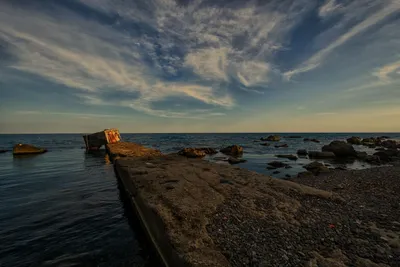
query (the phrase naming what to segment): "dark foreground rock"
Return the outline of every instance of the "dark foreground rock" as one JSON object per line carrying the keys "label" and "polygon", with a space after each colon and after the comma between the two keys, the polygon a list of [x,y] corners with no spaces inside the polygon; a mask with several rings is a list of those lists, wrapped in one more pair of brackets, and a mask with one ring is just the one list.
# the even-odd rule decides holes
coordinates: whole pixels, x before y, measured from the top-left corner
{"label": "dark foreground rock", "polygon": [[336,157],[356,157],[357,153],[351,144],[349,144],[343,141],[333,141],[328,145],[326,145],[322,147],[322,151],[325,152],[332,152],[334,153]]}
{"label": "dark foreground rock", "polygon": [[242,147],[238,145],[234,145],[223,148],[219,151],[227,155],[232,155],[234,156],[243,154],[243,147]]}
{"label": "dark foreground rock", "polygon": [[13,147],[13,154],[16,155],[24,155],[41,154],[47,152],[47,149],[41,148],[28,144],[18,144]]}
{"label": "dark foreground rock", "polygon": [[297,154],[301,156],[307,156],[308,154],[307,150],[305,149],[301,149],[297,151]]}

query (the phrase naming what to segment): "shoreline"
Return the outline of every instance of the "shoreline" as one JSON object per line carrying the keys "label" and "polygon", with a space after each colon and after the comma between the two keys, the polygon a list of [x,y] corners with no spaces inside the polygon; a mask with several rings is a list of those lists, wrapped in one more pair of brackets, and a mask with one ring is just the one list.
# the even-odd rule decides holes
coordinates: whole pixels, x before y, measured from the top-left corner
{"label": "shoreline", "polygon": [[[373,179],[385,189],[398,188],[391,185],[399,179],[400,167],[377,167],[378,171],[335,171],[315,177],[294,178],[289,181],[274,178],[237,167],[214,163],[199,159],[189,159],[176,155],[160,155],[152,149],[140,149],[126,157],[122,154],[114,158],[116,172],[130,194],[136,211],[141,209],[141,221],[148,225],[147,230],[167,266],[185,265],[202,266],[235,266],[248,265],[273,266],[298,266],[306,264],[333,266],[361,265],[370,266],[395,266],[400,264],[400,246],[398,240],[400,233],[400,223],[392,225],[391,215],[400,217],[398,206],[384,206],[387,215],[384,220],[377,216],[372,216],[382,210],[382,205],[373,205],[365,216],[365,210],[356,204],[368,202],[366,196],[355,198],[353,192],[346,195],[332,187],[346,172],[350,180],[358,172],[364,175],[393,172],[389,184],[383,179]],[[399,200],[398,196],[391,191],[387,191],[392,203]],[[117,155],[116,148],[107,147],[108,154]],[[347,183],[343,188],[355,186]],[[323,182],[324,177],[336,177],[336,179],[328,178]],[[313,180],[321,183],[313,185]],[[377,246],[381,251],[375,252]],[[357,216],[361,216],[361,224]]]}

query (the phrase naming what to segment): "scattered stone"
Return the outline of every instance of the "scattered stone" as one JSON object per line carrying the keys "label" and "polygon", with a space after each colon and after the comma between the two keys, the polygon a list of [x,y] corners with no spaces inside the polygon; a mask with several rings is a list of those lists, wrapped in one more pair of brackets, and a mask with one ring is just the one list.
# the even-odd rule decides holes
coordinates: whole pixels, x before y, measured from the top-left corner
{"label": "scattered stone", "polygon": [[273,161],[268,163],[266,163],[270,166],[276,168],[283,168],[287,166],[288,166],[288,164],[278,161]]}
{"label": "scattered stone", "polygon": [[286,148],[289,146],[286,144],[281,144],[279,145],[275,145],[275,148]]}
{"label": "scattered stone", "polygon": [[273,174],[279,174],[281,172],[279,171],[274,171]]}
{"label": "scattered stone", "polygon": [[242,159],[241,159],[233,157],[229,157],[228,162],[231,164],[237,164],[246,162],[248,160]]}
{"label": "scattered stone", "polygon": [[355,157],[357,154],[352,145],[347,143],[343,141],[333,141],[328,145],[326,145],[322,147],[322,151],[325,152],[332,152],[338,157]]}
{"label": "scattered stone", "polygon": [[285,176],[286,178],[290,178],[292,177],[288,174],[286,174]]}
{"label": "scattered stone", "polygon": [[319,159],[330,158],[334,158],[337,156],[332,152],[325,152],[313,151],[309,151],[308,154],[309,157],[312,158]]}
{"label": "scattered stone", "polygon": [[308,153],[306,149],[301,149],[297,151],[297,154],[303,156],[309,155],[308,154]]}
{"label": "scattered stone", "polygon": [[286,158],[290,160],[297,160],[298,158],[297,156],[289,154],[286,154],[282,155],[276,155],[276,157],[281,158]]}
{"label": "scattered stone", "polygon": [[270,144],[268,143],[260,143],[261,146],[270,146]]}
{"label": "scattered stone", "polygon": [[325,173],[330,172],[329,168],[328,168],[322,163],[315,161],[313,162],[308,164],[302,167],[316,175],[320,174],[321,173]]}
{"label": "scattered stone", "polygon": [[385,151],[386,149],[381,147],[379,148],[374,149],[377,151]]}
{"label": "scattered stone", "polygon": [[288,136],[288,138],[302,138],[302,136],[294,135],[292,136]]}
{"label": "scattered stone", "polygon": [[231,145],[233,146],[229,146],[220,150],[220,152],[228,155],[238,155],[243,154],[243,147],[242,147],[238,145]]}
{"label": "scattered stone", "polygon": [[37,154],[41,154],[47,152],[47,149],[40,148],[29,144],[18,144],[13,147],[13,154],[16,155],[22,155]]}
{"label": "scattered stone", "polygon": [[263,137],[259,140],[263,141],[280,141],[281,137],[278,135],[271,135],[267,137],[268,138]]}
{"label": "scattered stone", "polygon": [[274,170],[278,168],[271,166],[267,166],[268,171],[269,170]]}
{"label": "scattered stone", "polygon": [[6,150],[0,149],[0,154],[5,153],[10,151],[11,150]]}
{"label": "scattered stone", "polygon": [[357,145],[361,145],[362,143],[362,139],[359,137],[354,136],[352,137],[351,137],[347,139],[347,143]]}

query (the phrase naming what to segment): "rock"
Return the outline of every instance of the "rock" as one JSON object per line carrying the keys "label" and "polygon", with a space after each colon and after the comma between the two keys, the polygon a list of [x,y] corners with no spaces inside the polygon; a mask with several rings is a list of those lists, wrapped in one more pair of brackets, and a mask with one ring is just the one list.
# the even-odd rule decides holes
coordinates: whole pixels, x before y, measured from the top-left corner
{"label": "rock", "polygon": [[288,174],[286,174],[285,176],[286,178],[290,178],[292,177]]}
{"label": "rock", "polygon": [[16,155],[22,155],[37,154],[41,154],[47,152],[47,149],[45,149],[33,146],[34,145],[24,144],[18,144],[13,147],[13,154]]}
{"label": "rock", "polygon": [[325,152],[313,151],[309,151],[308,154],[309,157],[312,158],[320,159],[329,158],[334,158],[336,157],[334,153],[332,152]]}
{"label": "rock", "polygon": [[400,151],[392,149],[390,149],[383,151],[379,151],[373,154],[374,156],[378,156],[381,162],[383,161],[386,162],[393,160],[395,157],[399,157],[400,155]]}
{"label": "rock", "polygon": [[203,151],[207,154],[210,155],[217,154],[218,152],[216,149],[207,147],[208,148],[196,148]]}
{"label": "rock", "polygon": [[275,167],[271,166],[267,166],[267,168],[265,169],[271,170],[278,169]]}
{"label": "rock", "polygon": [[347,141],[349,144],[360,145],[362,144],[362,139],[359,137],[354,136],[349,138],[348,137]]}
{"label": "rock", "polygon": [[260,143],[261,146],[270,146],[270,144],[268,143]]}
{"label": "rock", "polygon": [[302,136],[294,135],[292,136],[288,136],[288,138],[302,138]]}
{"label": "rock", "polygon": [[281,172],[279,171],[274,171],[273,174],[279,174]]}
{"label": "rock", "polygon": [[284,167],[286,168],[284,169],[288,169],[293,168],[292,166],[288,165]]}
{"label": "rock", "polygon": [[279,161],[273,161],[268,163],[266,163],[270,166],[276,168],[283,168],[289,165]]}
{"label": "rock", "polygon": [[201,158],[207,155],[206,154],[203,150],[202,150],[194,148],[185,148],[178,152],[179,155],[185,156],[189,158]]}
{"label": "rock", "polygon": [[278,135],[271,135],[266,138],[264,137],[259,140],[263,141],[280,141],[281,137]]}
{"label": "rock", "polygon": [[306,149],[301,149],[297,151],[297,154],[300,155],[304,156],[308,155],[308,153]]}
{"label": "rock", "polygon": [[368,155],[367,152],[357,152],[356,157],[361,160],[365,160],[366,159]]}
{"label": "rock", "polygon": [[220,152],[228,155],[238,155],[243,154],[243,147],[236,145],[231,145],[233,146],[229,146],[224,148],[220,150]]}
{"label": "rock", "polygon": [[389,148],[396,149],[398,144],[397,143],[395,140],[386,140],[381,142],[381,146],[386,147],[384,148]]}
{"label": "rock", "polygon": [[333,141],[328,145],[326,145],[322,147],[322,151],[325,152],[332,152],[338,157],[355,157],[357,154],[352,145],[347,143],[343,141]]}
{"label": "rock", "polygon": [[338,170],[346,170],[348,169],[344,166],[339,166],[334,169]]}
{"label": "rock", "polygon": [[275,145],[275,148],[286,148],[289,146],[286,144],[281,144],[279,145]]}
{"label": "rock", "polygon": [[313,173],[309,171],[303,171],[305,172],[301,172],[297,174],[297,177],[300,178],[313,176]]}
{"label": "rock", "polygon": [[371,148],[375,148],[377,146],[374,144],[369,144],[368,147]]}
{"label": "rock", "polygon": [[318,143],[320,143],[320,141],[314,138],[310,139],[311,138],[304,138],[303,141],[308,142],[308,141]]}
{"label": "rock", "polygon": [[386,149],[381,147],[379,148],[374,149],[377,151],[385,151]]}
{"label": "rock", "polygon": [[378,138],[383,139],[389,139],[391,137],[387,136],[381,136]]}
{"label": "rock", "polygon": [[290,160],[297,160],[298,158],[297,156],[289,154],[284,154],[286,155],[276,155],[276,157],[281,158],[286,158]]}
{"label": "rock", "polygon": [[0,154],[5,153],[10,151],[11,150],[6,150],[0,149]]}
{"label": "rock", "polygon": [[243,159],[239,159],[234,157],[229,157],[228,162],[231,164],[237,164],[246,162],[248,160]]}
{"label": "rock", "polygon": [[371,164],[377,164],[377,165],[381,164],[381,162],[379,156],[375,155],[368,155],[365,159],[365,161]]}
{"label": "rock", "polygon": [[316,175],[320,174],[321,173],[325,173],[330,172],[329,168],[327,168],[324,164],[315,161],[315,162],[310,163],[304,166],[303,167],[307,170],[311,172]]}

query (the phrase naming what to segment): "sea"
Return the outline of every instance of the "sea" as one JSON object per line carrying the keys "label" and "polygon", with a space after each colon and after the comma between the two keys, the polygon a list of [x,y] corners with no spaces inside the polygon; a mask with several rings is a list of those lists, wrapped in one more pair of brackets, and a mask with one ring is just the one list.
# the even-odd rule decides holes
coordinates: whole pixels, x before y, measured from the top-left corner
{"label": "sea", "polygon": [[[0,154],[0,267],[35,266],[157,266],[158,262],[153,251],[149,248],[135,216],[132,212],[123,190],[115,176],[112,165],[103,151],[91,155],[85,152],[82,134],[0,134],[0,149],[12,149],[14,144],[25,143],[47,148],[48,152],[40,155],[20,157],[13,157],[11,152]],[[322,146],[334,140],[344,140],[350,136],[373,137],[385,135],[393,139],[400,139],[400,133],[291,133],[279,134],[282,138],[279,144],[287,144],[288,148],[276,148],[273,141],[270,146],[261,146],[259,140],[271,133],[201,133],[196,134],[122,134],[122,139],[157,149],[164,153],[174,153],[185,147],[212,147],[217,149],[234,144],[241,145],[244,149],[243,158],[248,161],[237,166],[285,180],[286,176],[295,176],[310,161],[307,157],[293,161],[276,158],[277,154],[295,154],[298,149],[303,149],[320,151]],[[343,166],[352,169],[360,169],[372,167],[362,162],[354,161],[323,161],[332,167]],[[267,162],[278,160],[291,164],[292,168],[277,171],[266,169]],[[229,164],[225,155],[219,153],[204,159],[221,164]],[[374,153],[374,149],[356,145],[356,150]],[[302,138],[316,138],[322,143],[304,142]],[[288,138],[293,135],[301,135],[300,139]]]}

